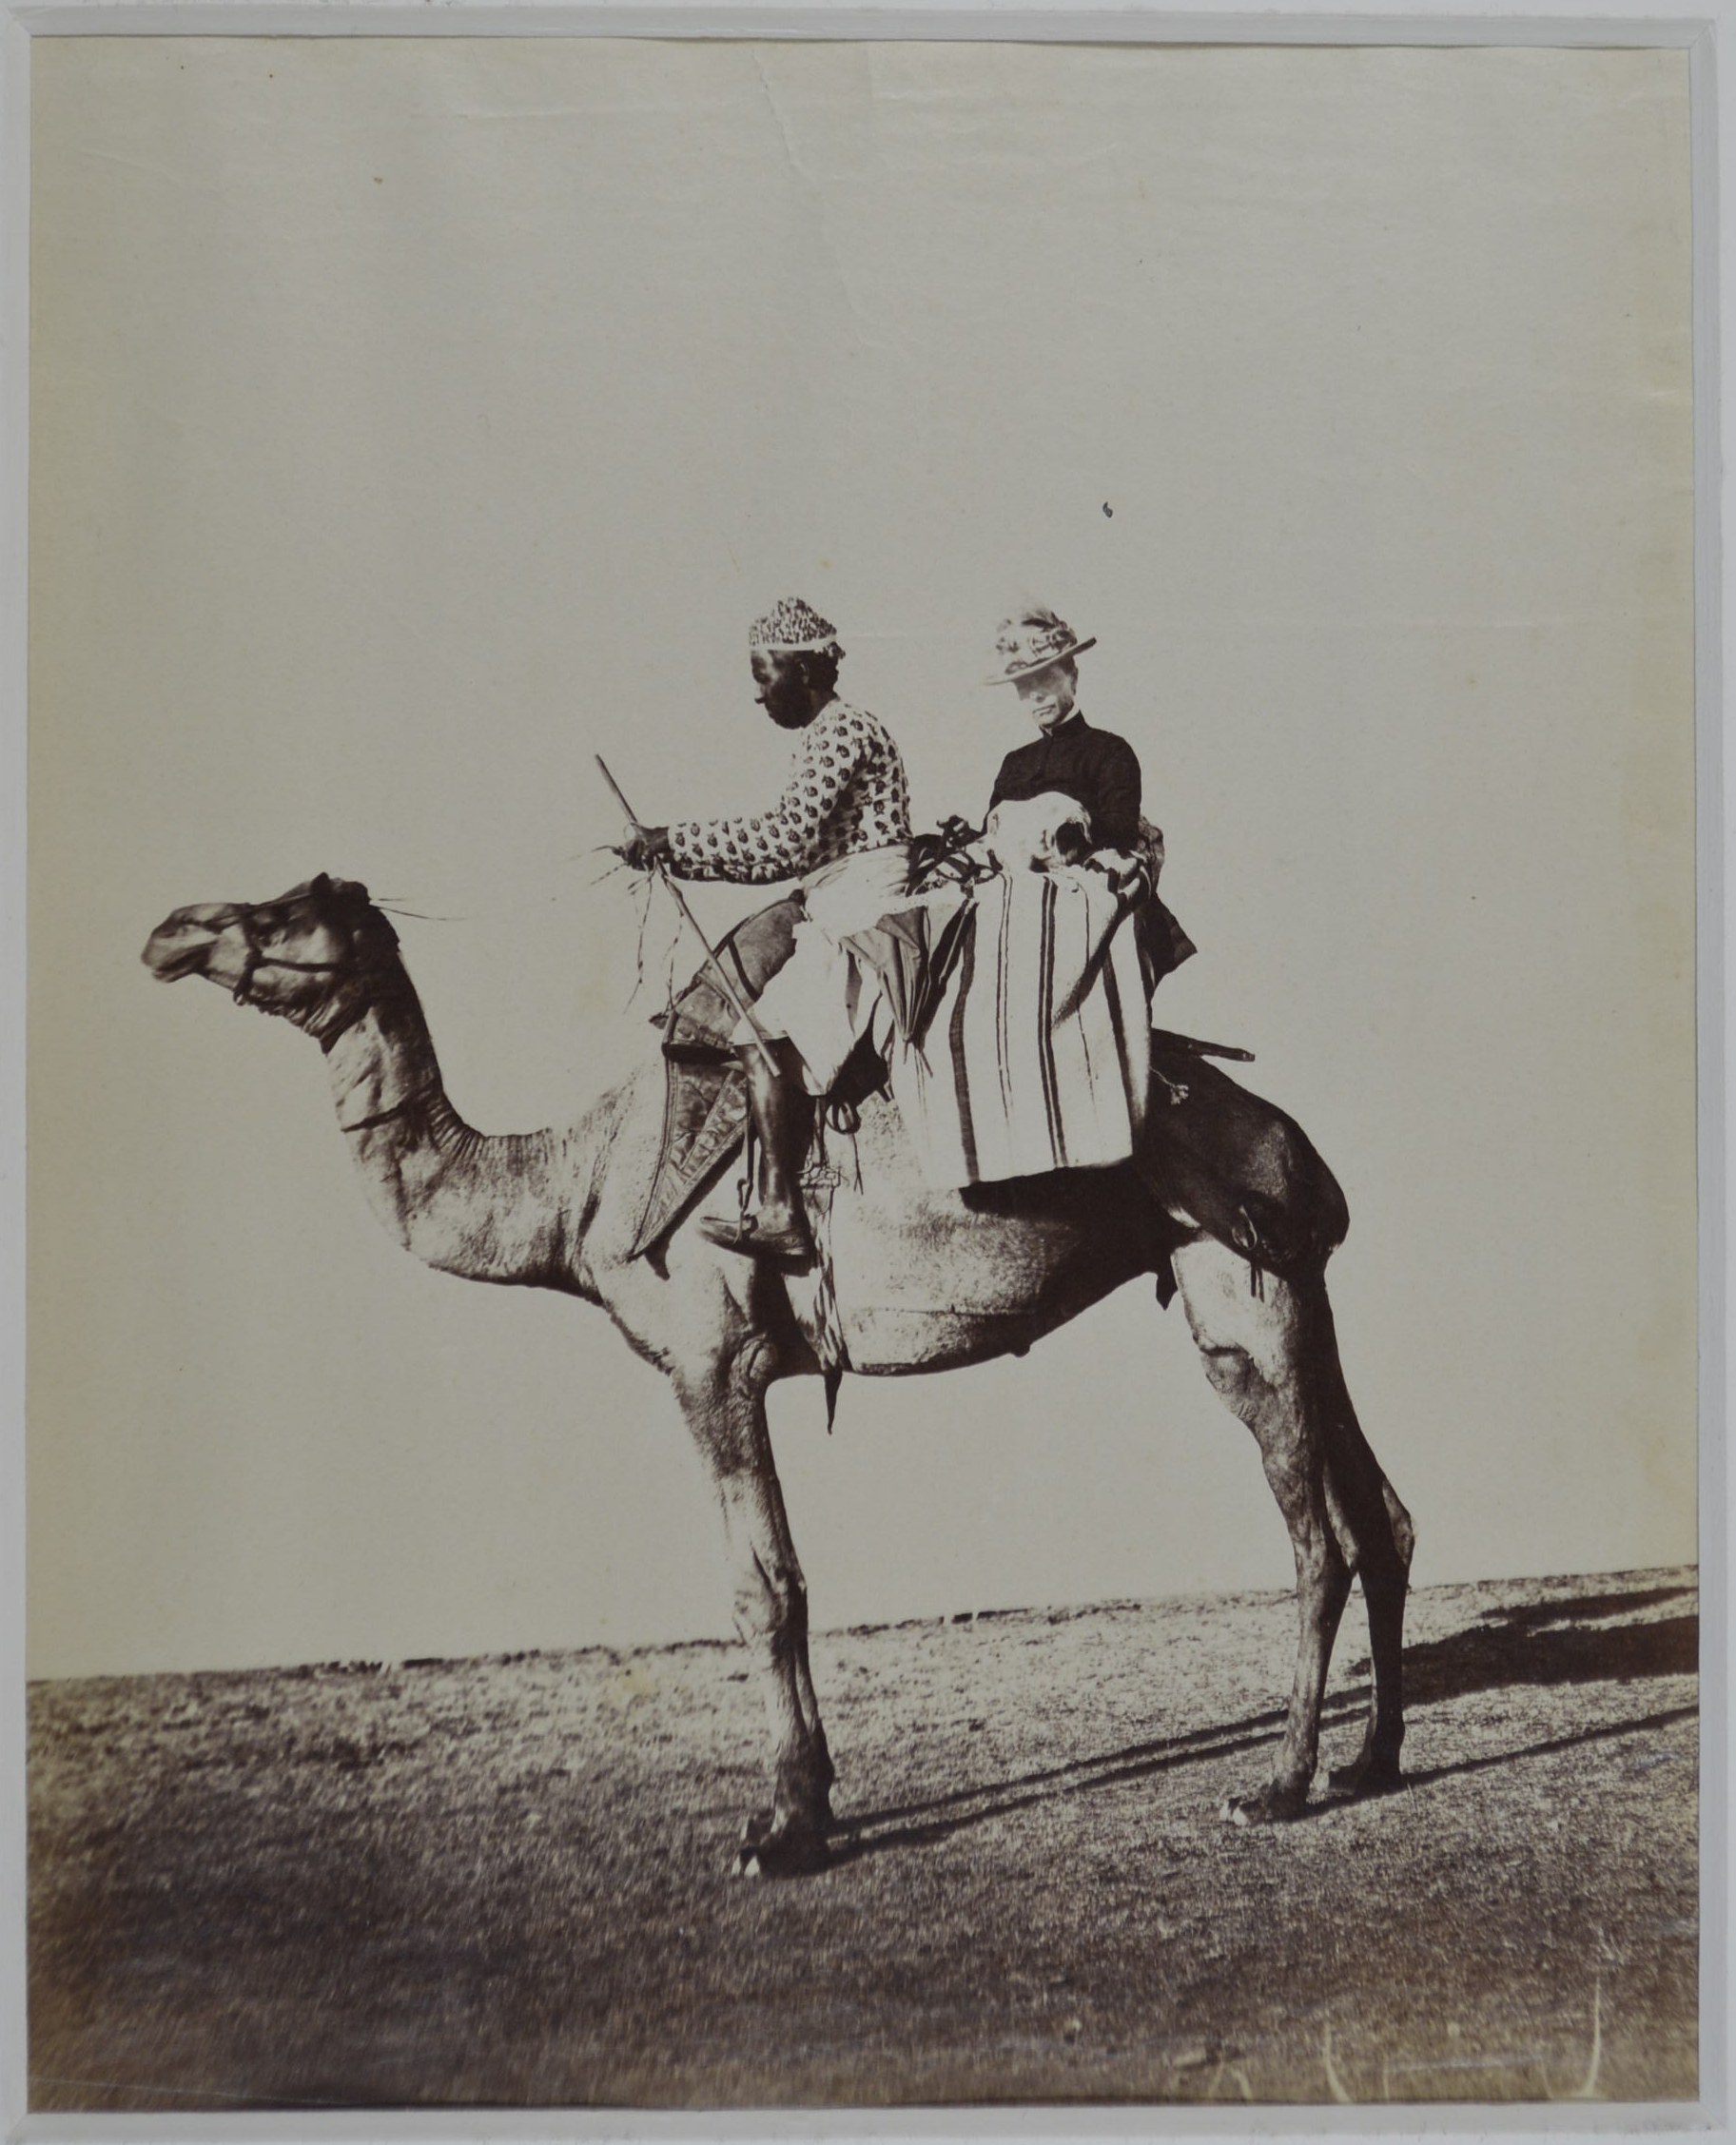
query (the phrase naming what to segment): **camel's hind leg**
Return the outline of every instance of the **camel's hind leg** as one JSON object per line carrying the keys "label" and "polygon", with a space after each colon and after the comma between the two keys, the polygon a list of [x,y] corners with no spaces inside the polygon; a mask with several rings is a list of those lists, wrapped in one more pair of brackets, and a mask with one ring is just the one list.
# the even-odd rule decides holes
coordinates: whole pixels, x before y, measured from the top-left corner
{"label": "camel's hind leg", "polygon": [[1317,1761],[1321,1704],[1333,1646],[1355,1570],[1363,1570],[1375,1665],[1375,1708],[1369,1740],[1395,1773],[1402,1722],[1397,1678],[1401,1640],[1404,1564],[1381,1492],[1386,1488],[1357,1426],[1343,1385],[1323,1283],[1294,1285],[1276,1276],[1253,1277],[1246,1261],[1213,1239],[1200,1236],[1175,1251],[1174,1270],[1190,1326],[1214,1388],[1258,1440],[1264,1470],[1290,1533],[1296,1566],[1300,1630],[1297,1666],[1285,1730],[1272,1777],[1259,1791],[1226,1804],[1225,1814],[1243,1823],[1293,1817],[1303,1807]]}
{"label": "camel's hind leg", "polygon": [[1399,1757],[1404,1735],[1402,1675],[1403,1619],[1415,1532],[1411,1517],[1382,1472],[1357,1420],[1341,1371],[1332,1312],[1322,1280],[1306,1292],[1315,1297],[1308,1326],[1317,1393],[1326,1430],[1326,1483],[1330,1516],[1350,1568],[1361,1580],[1369,1625],[1372,1683],[1370,1710],[1362,1748],[1351,1765],[1334,1768],[1329,1777],[1330,1791],[1340,1796],[1377,1792],[1402,1784]]}
{"label": "camel's hind leg", "polygon": [[809,1662],[807,1588],[792,1541],[770,1440],[764,1397],[778,1366],[775,1347],[762,1335],[750,1334],[728,1348],[701,1380],[677,1380],[688,1419],[712,1467],[720,1501],[733,1574],[735,1624],[758,1668],[775,1745],[775,1776],[771,1809],[747,1820],[737,1868],[751,1874],[779,1874],[817,1867],[826,1862],[833,1768],[815,1697]]}

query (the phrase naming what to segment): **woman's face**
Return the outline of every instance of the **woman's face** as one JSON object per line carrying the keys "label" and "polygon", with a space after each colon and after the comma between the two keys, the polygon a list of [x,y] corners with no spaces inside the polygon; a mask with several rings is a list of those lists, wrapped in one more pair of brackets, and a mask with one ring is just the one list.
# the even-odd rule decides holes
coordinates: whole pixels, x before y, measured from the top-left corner
{"label": "woman's face", "polygon": [[1066,719],[1075,707],[1077,689],[1077,665],[1069,658],[1016,679],[1016,687],[1022,705],[1043,732],[1050,731]]}

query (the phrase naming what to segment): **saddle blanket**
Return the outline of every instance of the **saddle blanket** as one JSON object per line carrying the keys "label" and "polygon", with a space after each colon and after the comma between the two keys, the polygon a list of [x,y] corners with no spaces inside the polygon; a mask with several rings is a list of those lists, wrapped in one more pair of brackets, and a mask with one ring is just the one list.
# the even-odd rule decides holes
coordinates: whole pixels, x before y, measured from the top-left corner
{"label": "saddle blanket", "polygon": [[1144,1121],[1151,1076],[1149,1005],[1154,968],[1136,920],[1141,912],[1099,871],[1067,869],[999,873],[962,892],[950,890],[851,941],[877,969],[893,1018],[887,1056],[890,1085],[924,1175],[938,1189],[1122,1162],[1134,1154]]}
{"label": "saddle blanket", "polygon": [[[1146,1013],[1154,984],[1193,953],[1193,945],[1159,898],[1117,888],[1098,870],[995,875],[967,888],[949,883],[848,940],[879,984],[887,1017],[874,1024],[926,1179],[941,1189],[1127,1159],[1142,1118],[1150,1058]],[[739,1147],[749,1113],[742,1076],[731,1042],[737,1015],[708,963],[661,1018],[667,1071],[666,1119],[659,1160],[633,1248],[641,1255],[660,1244]],[[788,897],[747,918],[720,942],[715,954],[737,997],[751,1003],[790,955],[803,908]],[[878,1064],[861,1066],[857,1096],[879,1083]]]}

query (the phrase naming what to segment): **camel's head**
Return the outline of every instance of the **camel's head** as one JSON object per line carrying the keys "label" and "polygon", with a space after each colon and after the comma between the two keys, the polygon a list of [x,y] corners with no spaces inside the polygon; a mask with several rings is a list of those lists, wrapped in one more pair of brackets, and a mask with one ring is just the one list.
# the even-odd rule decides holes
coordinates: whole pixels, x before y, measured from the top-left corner
{"label": "camel's head", "polygon": [[345,1014],[365,1005],[387,975],[398,971],[396,932],[371,903],[364,885],[322,875],[260,905],[205,904],[178,909],[152,932],[142,957],[155,977],[167,982],[197,973],[231,991],[237,1001],[283,1017],[322,1034],[335,1033]]}

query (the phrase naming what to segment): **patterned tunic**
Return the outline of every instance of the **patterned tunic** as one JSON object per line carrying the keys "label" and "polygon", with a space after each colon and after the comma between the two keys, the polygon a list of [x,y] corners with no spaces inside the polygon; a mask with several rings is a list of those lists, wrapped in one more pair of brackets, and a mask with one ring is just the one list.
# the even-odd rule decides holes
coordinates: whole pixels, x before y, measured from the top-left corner
{"label": "patterned tunic", "polygon": [[834,697],[801,732],[791,780],[774,806],[761,815],[672,824],[668,831],[673,867],[682,877],[761,884],[800,876],[843,858],[907,843],[910,833],[907,785],[903,760],[889,733],[874,716]]}

